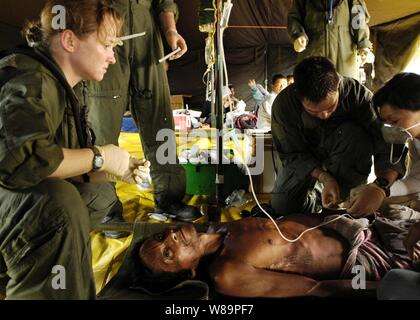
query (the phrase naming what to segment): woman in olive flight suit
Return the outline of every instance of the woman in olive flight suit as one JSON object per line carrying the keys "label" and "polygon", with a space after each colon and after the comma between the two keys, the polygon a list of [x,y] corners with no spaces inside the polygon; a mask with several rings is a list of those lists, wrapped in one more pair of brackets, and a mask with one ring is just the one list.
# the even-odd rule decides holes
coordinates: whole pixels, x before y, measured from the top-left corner
{"label": "woman in olive flight suit", "polygon": [[[83,79],[101,81],[109,65],[116,63],[113,48],[118,39],[123,19],[116,11],[98,0],[48,0],[44,7],[39,22],[28,25],[23,31],[28,41],[35,49],[28,48],[26,53],[9,54],[0,60],[0,277],[6,277],[6,299],[86,299],[95,298],[89,232],[109,211],[116,203],[117,199],[109,183],[100,183],[108,180],[134,183],[147,177],[149,164],[143,159],[130,158],[128,152],[114,145],[92,146],[83,116],[76,116],[82,112],[72,88]],[[58,4],[64,9],[66,24],[63,29],[54,28],[55,9]]]}

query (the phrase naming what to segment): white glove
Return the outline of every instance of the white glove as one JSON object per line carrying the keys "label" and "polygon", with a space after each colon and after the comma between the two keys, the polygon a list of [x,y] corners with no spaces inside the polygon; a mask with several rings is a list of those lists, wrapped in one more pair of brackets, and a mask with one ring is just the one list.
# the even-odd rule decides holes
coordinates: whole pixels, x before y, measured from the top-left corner
{"label": "white glove", "polygon": [[375,57],[371,50],[368,48],[361,48],[363,49],[359,49],[358,53],[360,60],[360,66],[362,66],[366,63],[374,63]]}
{"label": "white glove", "polygon": [[101,154],[104,160],[103,166],[98,172],[103,172],[104,171],[110,174],[118,177],[122,177],[129,169],[130,163],[130,157],[129,152],[115,145],[110,144],[103,146],[97,146],[97,148]]}
{"label": "white glove", "polygon": [[361,192],[365,191],[364,190],[367,186],[367,184],[362,184],[358,186],[351,189],[350,192],[350,198],[351,198],[355,196]]}
{"label": "white glove", "polygon": [[305,50],[308,42],[306,37],[304,36],[299,36],[294,42],[294,50],[299,53]]}
{"label": "white glove", "polygon": [[365,185],[359,186],[355,188],[350,191],[350,199],[346,202],[347,212],[350,213],[354,217],[360,218],[371,214],[378,210],[386,196],[385,191],[375,184],[371,183]]}
{"label": "white glove", "polygon": [[420,212],[414,210],[406,206],[398,204],[390,204],[389,206],[389,210],[386,217],[392,220],[415,220],[420,219]]}
{"label": "white glove", "polygon": [[324,186],[321,197],[323,207],[327,208],[334,207],[340,202],[340,191],[339,186],[336,180],[332,175],[327,172],[324,172],[319,175],[318,179]]}
{"label": "white glove", "polygon": [[129,168],[124,174],[120,176],[114,175],[108,172],[104,171],[91,173],[89,174],[90,182],[95,183],[112,182],[116,182],[121,181],[130,184],[137,184],[143,181],[150,181],[150,162],[144,159],[140,159],[132,157],[130,157],[129,162]]}
{"label": "white glove", "polygon": [[144,159],[134,158],[134,157],[130,159],[130,168],[132,168],[132,171],[135,182],[138,184],[145,182],[151,183],[150,169],[151,163],[149,162]]}

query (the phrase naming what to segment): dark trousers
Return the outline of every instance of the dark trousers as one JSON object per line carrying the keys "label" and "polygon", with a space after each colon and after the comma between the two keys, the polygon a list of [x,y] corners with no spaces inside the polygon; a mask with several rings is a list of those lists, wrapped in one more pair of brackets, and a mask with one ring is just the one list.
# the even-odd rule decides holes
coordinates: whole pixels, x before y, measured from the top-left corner
{"label": "dark trousers", "polygon": [[[372,140],[364,129],[357,125],[352,123],[346,122],[337,127],[331,134],[327,135],[316,149],[316,157],[322,162],[325,169],[334,176],[340,187],[340,193],[342,200],[345,200],[349,195],[351,189],[366,182],[372,166],[373,145]],[[300,180],[295,177],[296,167],[286,165],[280,171],[275,183],[272,196],[271,204],[277,214],[282,215],[286,215],[296,213],[313,213],[318,212],[322,209],[321,198],[322,186],[318,183],[309,175]]]}
{"label": "dark trousers", "polygon": [[[114,207],[117,201],[112,184],[75,184],[59,179],[47,179],[36,186],[25,190],[16,191],[0,188],[0,276],[6,284],[6,299],[95,299],[96,295],[91,260],[92,259],[89,233]],[[64,275],[57,287],[57,275]],[[58,267],[61,273],[53,270]]]}
{"label": "dark trousers", "polygon": [[[162,208],[166,208],[172,203],[181,201],[184,196],[186,180],[183,167],[178,164],[163,164],[158,158],[166,149],[170,151],[177,163],[173,117],[170,102],[170,94],[167,76],[163,63],[157,62],[164,54],[159,27],[156,23],[151,1],[112,0],[113,5],[125,18],[124,34],[146,32],[145,36],[124,42],[124,45],[116,48],[117,64],[110,66],[102,82],[89,82],[87,104],[89,108],[89,120],[93,127],[97,138],[97,144],[118,144],[118,139],[120,132],[123,115],[129,105],[136,124],[139,129],[145,158],[151,162],[151,175],[153,180],[155,203]],[[157,140],[158,131],[166,128],[170,136],[170,141]]]}
{"label": "dark trousers", "polygon": [[388,272],[382,280],[379,286],[377,291],[377,295],[379,300],[420,300],[420,273],[413,271],[400,269],[396,269]]}

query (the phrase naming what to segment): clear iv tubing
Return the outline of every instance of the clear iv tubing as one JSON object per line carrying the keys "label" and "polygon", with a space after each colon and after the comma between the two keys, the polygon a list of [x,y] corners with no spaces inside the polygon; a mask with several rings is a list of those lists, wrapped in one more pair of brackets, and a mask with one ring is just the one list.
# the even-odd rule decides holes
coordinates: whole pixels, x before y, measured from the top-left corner
{"label": "clear iv tubing", "polygon": [[353,217],[352,217],[348,214],[341,215],[331,220],[322,223],[317,226],[309,228],[303,231],[299,236],[294,239],[290,239],[288,238],[282,233],[274,219],[262,208],[257,198],[253,187],[253,183],[251,175],[249,168],[247,164],[245,164],[245,167],[250,181],[251,191],[256,202],[259,208],[272,222],[276,228],[279,234],[284,240],[288,242],[293,243],[299,240],[304,234],[308,232],[319,228],[347,216],[353,219]]}
{"label": "clear iv tubing", "polygon": [[[243,160],[250,182],[251,190],[254,198],[260,210],[271,220],[278,232],[281,237],[286,241],[292,243],[298,241],[304,234],[308,232],[319,228],[333,222],[345,217],[350,217],[348,218],[355,219],[351,215],[347,214],[341,215],[331,220],[322,223],[317,226],[309,228],[303,231],[297,238],[293,239],[289,239],[282,233],[274,219],[262,208],[257,198],[253,187],[253,183],[250,171],[248,165]],[[223,59],[224,71],[224,76],[227,86],[228,84],[228,76],[225,55],[224,51],[223,38],[224,31],[227,26],[227,22],[229,19],[230,13],[231,8],[232,10],[232,5],[230,0],[228,0],[227,5],[230,8],[227,10],[229,13],[224,21],[224,25],[221,25],[221,39],[218,40],[221,41],[221,58]],[[234,141],[238,149],[241,150],[240,146],[236,143],[238,143],[234,138]],[[332,14],[332,8],[331,10],[331,16]]]}
{"label": "clear iv tubing", "polygon": [[[290,239],[285,236],[281,231],[274,219],[262,208],[257,198],[253,187],[253,183],[250,171],[248,165],[244,163],[250,182],[251,191],[254,198],[259,208],[271,221],[273,223],[279,234],[284,240],[290,243],[293,243],[299,240],[306,233],[324,226],[328,224],[336,221],[342,218],[347,217],[354,220],[356,218],[353,218],[350,214],[346,214],[340,215],[337,217],[328,221],[326,221],[314,227],[309,228],[303,231],[299,236],[294,239]],[[235,138],[234,141],[235,143]]]}

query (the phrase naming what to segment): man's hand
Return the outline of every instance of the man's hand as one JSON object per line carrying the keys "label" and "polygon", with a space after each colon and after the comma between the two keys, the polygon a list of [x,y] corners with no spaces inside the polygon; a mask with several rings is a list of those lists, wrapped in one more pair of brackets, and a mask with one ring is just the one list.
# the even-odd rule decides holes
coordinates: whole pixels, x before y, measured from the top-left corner
{"label": "man's hand", "polygon": [[332,207],[340,202],[340,193],[339,186],[337,182],[333,176],[326,172],[322,172],[319,176],[318,179],[324,186],[321,197],[322,197],[322,206],[326,208]]}
{"label": "man's hand", "polygon": [[299,36],[294,42],[294,50],[299,53],[305,50],[307,45],[307,38],[304,36]]}
{"label": "man's hand", "polygon": [[374,54],[373,54],[369,48],[362,48],[358,50],[358,54],[360,58],[360,65],[362,66],[366,63],[373,63],[375,58]]}
{"label": "man's hand", "polygon": [[188,48],[186,43],[183,37],[178,33],[176,29],[171,29],[165,30],[165,36],[168,44],[172,50],[176,50],[178,48],[182,49],[178,53],[171,57],[170,60],[174,60],[179,58],[183,55],[184,55]]}
{"label": "man's hand", "polygon": [[404,245],[412,260],[415,261],[420,260],[420,256],[419,255],[414,249],[416,245],[419,246],[418,242],[420,241],[420,222],[417,223],[412,225],[409,230],[407,237],[403,240]]}
{"label": "man's hand", "polygon": [[256,82],[255,79],[249,79],[248,82],[248,86],[252,88],[252,87],[256,86]]}
{"label": "man's hand", "polygon": [[373,213],[378,210],[386,196],[385,191],[375,184],[371,183],[366,185],[360,186],[351,190],[350,195],[350,199],[347,205],[347,212],[353,216],[358,218],[367,216]]}

